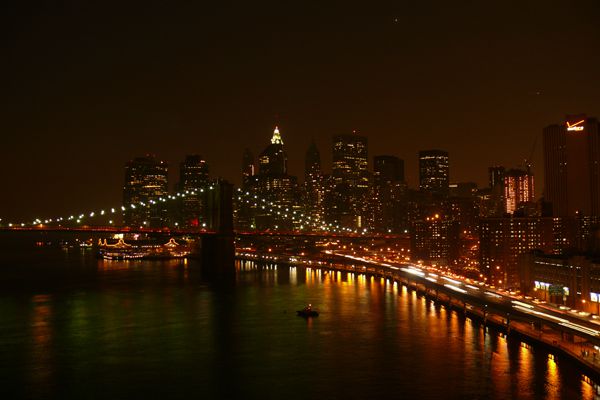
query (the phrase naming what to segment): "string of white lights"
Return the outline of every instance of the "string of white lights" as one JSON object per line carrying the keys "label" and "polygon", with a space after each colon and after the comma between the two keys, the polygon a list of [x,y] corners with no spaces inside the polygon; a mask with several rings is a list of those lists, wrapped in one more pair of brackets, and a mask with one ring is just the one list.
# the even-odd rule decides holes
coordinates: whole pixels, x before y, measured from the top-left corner
{"label": "string of white lights", "polygon": [[[25,227],[44,227],[44,225],[55,225],[62,226],[64,223],[75,224],[79,226],[88,225],[88,220],[93,219],[97,220],[101,217],[107,218],[117,214],[124,215],[128,209],[134,209],[144,207],[149,208],[159,204],[195,195],[204,192],[204,189],[193,189],[158,197],[156,200],[152,199],[147,202],[140,202],[127,205],[123,205],[99,210],[91,210],[87,212],[52,218],[36,218],[29,222],[14,223],[10,222],[6,225],[10,228]],[[290,208],[274,203],[242,189],[238,188],[237,200],[265,211],[289,220],[294,224],[296,228],[303,231],[309,228],[320,231],[339,233],[343,232],[354,233],[358,231],[348,228],[342,227],[336,224],[323,222],[317,218],[305,214],[297,210],[290,210]],[[108,224],[113,225],[114,219],[109,219]],[[214,186],[210,185],[207,190],[213,190]]]}
{"label": "string of white lights", "polygon": [[[106,217],[119,214],[123,215],[129,209],[134,209],[143,207],[150,208],[160,203],[164,203],[194,195],[204,192],[204,189],[192,189],[171,194],[159,197],[157,200],[150,200],[147,202],[141,202],[102,209],[98,211],[92,210],[82,213],[74,213],[68,216],[64,216],[52,218],[36,218],[29,222],[22,222],[16,223],[10,222],[6,224],[9,228],[24,227],[43,227],[44,225],[57,224],[60,226],[65,222],[80,225],[84,224],[91,218]],[[115,222],[111,219],[107,222],[111,225]],[[214,186],[210,185],[207,190],[213,190]]]}

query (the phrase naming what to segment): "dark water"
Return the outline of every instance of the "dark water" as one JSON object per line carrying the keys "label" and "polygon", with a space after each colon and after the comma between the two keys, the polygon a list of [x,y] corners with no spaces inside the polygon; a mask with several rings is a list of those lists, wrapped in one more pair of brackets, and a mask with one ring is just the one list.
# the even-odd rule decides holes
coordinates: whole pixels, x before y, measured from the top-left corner
{"label": "dark water", "polygon": [[[474,322],[384,280],[280,266],[266,268],[247,263],[238,264],[237,276],[231,281],[207,279],[193,262],[109,262],[96,260],[91,253],[50,247],[34,248],[30,235],[12,236],[0,235],[4,257],[0,263],[0,398],[231,398],[290,398],[365,399],[369,398],[518,399],[594,399],[594,390],[570,361],[552,357],[544,350],[527,346],[512,337],[504,338]],[[321,310],[321,316],[308,321],[295,315],[295,310],[310,302]]]}

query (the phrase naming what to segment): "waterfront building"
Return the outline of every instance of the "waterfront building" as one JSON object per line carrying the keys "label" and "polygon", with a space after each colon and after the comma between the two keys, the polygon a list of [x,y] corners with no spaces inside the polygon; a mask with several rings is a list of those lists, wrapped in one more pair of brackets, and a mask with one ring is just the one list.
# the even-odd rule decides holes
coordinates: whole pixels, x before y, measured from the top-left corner
{"label": "waterfront building", "polygon": [[[162,227],[166,223],[167,213],[166,202],[160,202],[159,199],[168,195],[168,166],[166,162],[157,160],[153,155],[147,155],[143,157],[138,157],[126,163],[125,168],[125,175],[123,191],[124,223],[128,226],[147,226]],[[155,201],[157,204],[150,204]]]}
{"label": "waterfront building", "polygon": [[480,227],[479,235],[480,239],[480,267],[488,282],[499,287],[513,288],[518,286],[517,261],[519,255],[534,250],[539,250],[552,254],[561,254],[567,249],[573,247],[572,238],[574,234],[571,225],[567,225],[562,219],[549,217],[511,217],[497,218],[482,218],[479,223]]}
{"label": "waterfront building", "polygon": [[600,264],[596,258],[585,255],[573,255],[569,256],[545,254],[541,252],[530,252],[519,257],[519,267],[520,289],[523,294],[533,296],[541,300],[559,304],[600,315]]}
{"label": "waterfront building", "polygon": [[411,236],[411,259],[415,262],[424,262],[438,265],[451,266],[455,265],[459,257],[459,246],[460,248],[459,236],[460,230],[458,222],[452,219],[448,219],[443,216],[437,214],[419,221],[413,222]]}
{"label": "waterfront building", "polygon": [[600,132],[599,123],[596,118],[589,118],[584,115],[568,115],[564,123],[550,125],[543,130],[545,178],[544,197],[552,206],[552,215],[561,217],[568,216],[572,217],[577,215],[600,216]]}

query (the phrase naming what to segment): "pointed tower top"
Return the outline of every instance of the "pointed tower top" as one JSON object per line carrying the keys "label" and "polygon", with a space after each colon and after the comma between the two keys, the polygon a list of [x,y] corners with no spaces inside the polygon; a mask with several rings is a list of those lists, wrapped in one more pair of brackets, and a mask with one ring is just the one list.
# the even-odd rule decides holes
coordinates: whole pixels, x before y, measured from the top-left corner
{"label": "pointed tower top", "polygon": [[279,144],[283,145],[283,143],[278,127],[276,126],[274,130],[272,140],[271,138],[271,143],[274,144]]}

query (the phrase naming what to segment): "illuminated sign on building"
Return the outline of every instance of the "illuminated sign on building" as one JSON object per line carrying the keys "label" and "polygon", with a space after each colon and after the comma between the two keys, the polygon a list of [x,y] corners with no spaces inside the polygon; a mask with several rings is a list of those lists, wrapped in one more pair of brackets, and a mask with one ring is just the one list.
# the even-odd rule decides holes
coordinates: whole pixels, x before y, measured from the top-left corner
{"label": "illuminated sign on building", "polygon": [[582,124],[586,121],[582,119],[582,120],[572,123],[567,121],[567,131],[582,131],[584,130],[584,126]]}

